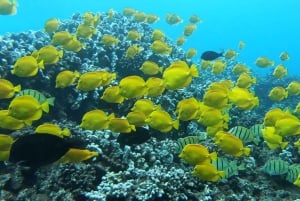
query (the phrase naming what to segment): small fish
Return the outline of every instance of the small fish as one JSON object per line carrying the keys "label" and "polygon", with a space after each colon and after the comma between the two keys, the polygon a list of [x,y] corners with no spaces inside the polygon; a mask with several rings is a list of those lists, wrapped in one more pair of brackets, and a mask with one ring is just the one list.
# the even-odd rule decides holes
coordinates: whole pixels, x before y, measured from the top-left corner
{"label": "small fish", "polygon": [[244,144],[245,143],[252,142],[252,141],[256,143],[254,144],[257,144],[256,140],[254,136],[250,131],[249,129],[242,126],[234,126],[236,127],[232,127],[228,132],[232,134],[242,140]]}
{"label": "small fish", "polygon": [[292,183],[295,181],[300,173],[300,164],[293,164],[289,166],[287,173],[286,180]]}
{"label": "small fish", "polygon": [[41,104],[45,103],[43,102],[48,102],[49,105],[54,106],[55,98],[55,97],[46,98],[42,93],[36,90],[32,89],[26,89],[21,91],[17,94],[17,98],[19,96],[28,95],[33,97]]}
{"label": "small fish", "polygon": [[182,149],[188,144],[198,144],[202,141],[206,139],[206,136],[205,135],[201,135],[199,136],[188,136],[183,138],[179,138],[176,143],[176,151],[177,153],[181,153]]}
{"label": "small fish", "polygon": [[223,52],[219,53],[212,51],[206,51],[202,53],[201,58],[202,59],[207,61],[211,61],[223,56]]}
{"label": "small fish", "polygon": [[266,127],[262,124],[256,124],[252,126],[249,128],[249,129],[251,133],[255,136],[255,138],[259,139],[262,138],[262,129],[263,129]]}
{"label": "small fish", "polygon": [[289,163],[283,160],[279,159],[269,159],[265,164],[263,167],[263,171],[272,176],[275,175],[282,175],[287,173],[289,168]]}
{"label": "small fish", "polygon": [[226,158],[222,157],[218,157],[217,160],[211,162],[217,169],[219,171],[224,171],[225,173],[225,177],[223,178],[228,178],[235,175],[238,175],[238,171],[241,170],[245,170],[245,166],[246,165],[242,164],[238,166],[237,164],[237,160],[230,161]]}

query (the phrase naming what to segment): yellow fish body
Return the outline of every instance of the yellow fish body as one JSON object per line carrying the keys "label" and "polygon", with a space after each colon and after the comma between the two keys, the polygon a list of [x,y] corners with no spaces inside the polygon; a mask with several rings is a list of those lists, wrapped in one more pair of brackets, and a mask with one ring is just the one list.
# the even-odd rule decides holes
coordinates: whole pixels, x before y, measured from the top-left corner
{"label": "yellow fish body", "polygon": [[58,163],[68,163],[75,162],[73,163],[80,162],[81,162],[89,159],[93,157],[97,157],[99,154],[98,152],[94,152],[86,149],[80,149],[70,148],[65,155],[60,158],[60,159],[55,162]]}
{"label": "yellow fish body", "polygon": [[90,12],[86,12],[85,14],[84,12],[83,19],[83,24],[87,26],[90,26],[95,27],[99,24],[100,20],[100,18],[99,14],[94,15],[94,14]]}
{"label": "yellow fish body", "polygon": [[47,32],[49,34],[53,33],[53,32],[57,31],[60,25],[60,21],[56,18],[52,18],[48,19],[45,23],[44,28],[46,33]]}
{"label": "yellow fish body", "polygon": [[288,93],[285,89],[285,88],[277,86],[278,87],[271,88],[273,89],[269,92],[268,97],[273,101],[279,102],[285,99],[286,97],[287,99]]}
{"label": "yellow fish body", "polygon": [[289,54],[285,51],[283,51],[280,55],[279,57],[282,61],[286,61],[290,59],[290,58]]}
{"label": "yellow fish body", "polygon": [[234,87],[229,94],[229,101],[236,105],[239,109],[244,110],[250,110],[259,105],[259,101],[258,97],[254,96],[254,94],[250,93],[251,92],[247,89],[246,88]]}
{"label": "yellow fish body", "polygon": [[7,99],[13,97],[15,94],[15,92],[19,92],[21,89],[21,85],[14,86],[9,80],[4,79],[0,79],[0,99]]}
{"label": "yellow fish body", "polygon": [[216,160],[217,158],[217,153],[215,152],[209,153],[209,152],[205,146],[198,144],[189,144],[185,145],[182,151],[179,155],[179,158],[183,159],[183,160],[192,165],[195,165],[203,163],[208,163],[212,160]]}
{"label": "yellow fish body", "polygon": [[237,86],[241,88],[249,88],[251,85],[256,83],[256,78],[252,78],[248,73],[244,73],[240,74],[240,75],[236,83]]}
{"label": "yellow fish body", "polygon": [[142,22],[146,21],[147,16],[144,12],[140,12],[138,11],[134,13],[133,16],[133,20],[136,22]]}
{"label": "yellow fish body", "polygon": [[[21,120],[19,120],[11,116],[9,116],[9,114],[8,110],[0,110],[0,128],[2,128],[10,130],[17,130],[22,129],[25,125],[25,121]],[[28,124],[30,124],[29,121]]]}
{"label": "yellow fish body", "polygon": [[250,148],[245,148],[242,141],[237,137],[234,136],[229,133],[223,131],[219,131],[216,135],[214,139],[216,145],[225,153],[232,155],[236,157],[240,157],[240,156],[244,155],[248,156],[250,153]]}
{"label": "yellow fish body", "polygon": [[198,119],[199,117],[199,104],[198,100],[193,97],[192,98],[184,99],[178,102],[175,113],[177,114],[178,119],[184,121],[188,121],[194,119]]}
{"label": "yellow fish body", "polygon": [[288,72],[286,68],[281,64],[279,64],[274,70],[272,74],[275,78],[279,79],[282,78],[287,75],[287,71]]}
{"label": "yellow fish body", "polygon": [[167,67],[163,73],[163,79],[165,83],[165,87],[166,89],[175,90],[183,88],[187,86],[191,83],[193,77],[198,77],[198,71],[195,65],[192,65],[189,69],[189,67],[186,62],[182,61],[175,61],[177,62],[173,62],[168,68]]}
{"label": "yellow fish body", "polygon": [[234,74],[239,75],[243,73],[248,73],[248,74],[250,73],[250,69],[245,65],[241,63],[237,63],[239,64],[234,65],[232,71]]}
{"label": "yellow fish body", "polygon": [[228,106],[229,95],[230,94],[226,93],[226,90],[216,89],[211,89],[206,91],[203,97],[203,101],[205,105],[219,109],[221,109],[227,106]]}
{"label": "yellow fish body", "polygon": [[267,57],[258,57],[256,61],[255,60],[255,65],[262,68],[268,68],[266,67],[274,66],[275,62],[271,60]]}
{"label": "yellow fish body", "polygon": [[83,24],[80,24],[77,28],[76,32],[76,36],[80,38],[90,38],[94,35],[96,34],[96,29],[87,25]]}
{"label": "yellow fish body", "polygon": [[209,163],[202,163],[204,164],[199,164],[195,166],[193,172],[192,170],[192,175],[193,175],[199,178],[204,181],[208,181],[215,182],[225,177],[225,172],[223,171],[218,171],[216,167],[213,165]]}
{"label": "yellow fish body", "polygon": [[90,130],[100,130],[107,129],[108,127],[109,122],[113,117],[114,119],[114,115],[113,113],[108,116],[106,114],[104,111],[96,109],[97,110],[92,110],[88,112],[86,112],[82,118],[82,120],[80,126],[82,128]]}
{"label": "yellow fish body", "polygon": [[124,101],[124,97],[120,95],[120,91],[119,86],[110,86],[112,87],[108,87],[104,90],[103,94],[100,99],[101,99],[109,103],[122,103]]}
{"label": "yellow fish body", "polygon": [[266,128],[262,129],[262,134],[263,138],[267,145],[270,149],[274,150],[280,147],[281,149],[285,149],[288,144],[288,142],[283,142],[282,138],[283,137],[275,133],[275,127],[264,127]]}
{"label": "yellow fish body", "polygon": [[147,92],[147,87],[145,82],[144,79],[138,76],[127,76],[120,81],[119,85],[120,91],[120,95],[121,95],[126,98],[130,99],[140,97],[146,94]]}
{"label": "yellow fish body", "polygon": [[170,25],[176,25],[183,22],[182,18],[176,14],[170,14],[168,13],[165,18],[166,22]]}
{"label": "yellow fish body", "polygon": [[159,17],[153,14],[148,14],[146,18],[146,22],[150,24],[152,24],[156,22],[160,19]]}
{"label": "yellow fish body", "polygon": [[299,135],[300,133],[300,121],[297,117],[293,118],[287,117],[283,117],[285,118],[278,119],[275,124],[275,133],[283,137],[286,137],[294,135]]}
{"label": "yellow fish body", "polygon": [[185,36],[191,36],[194,31],[196,30],[197,26],[194,24],[189,24],[185,26],[184,29],[184,33],[183,31],[184,35]]}
{"label": "yellow fish body", "polygon": [[76,52],[78,52],[83,48],[85,47],[85,44],[81,43],[77,38],[76,36],[73,36],[71,40],[67,40],[69,41],[63,44],[63,46],[64,50]]}
{"label": "yellow fish body", "polygon": [[9,115],[17,119],[22,120],[31,120],[31,121],[40,119],[42,117],[42,113],[43,111],[47,113],[49,112],[49,105],[47,101],[41,104],[33,97],[29,95],[22,95],[24,96],[19,96],[15,98],[11,101],[8,109],[9,111]]}
{"label": "yellow fish body", "polygon": [[299,101],[294,110],[294,113],[298,114],[299,116],[300,112],[300,103]]}
{"label": "yellow fish body", "polygon": [[231,49],[230,49],[226,51],[224,55],[225,59],[232,60],[237,56],[238,56],[238,54],[235,50]]}
{"label": "yellow fish body", "polygon": [[8,161],[10,154],[10,150],[12,145],[14,141],[13,138],[8,135],[2,134],[0,134],[0,161]]}
{"label": "yellow fish body", "polygon": [[0,15],[12,15],[16,14],[17,10],[16,11],[16,6],[18,5],[16,0],[0,0]]}
{"label": "yellow fish body", "polygon": [[181,36],[177,38],[176,45],[178,46],[182,46],[186,41],[185,37],[183,36]]}
{"label": "yellow fish body", "polygon": [[216,60],[212,65],[212,73],[216,75],[220,75],[224,70],[227,65],[226,63],[221,60]]}
{"label": "yellow fish body", "polygon": [[147,117],[146,116],[143,112],[137,111],[135,112],[129,112],[126,117],[127,121],[128,119],[129,124],[133,125],[137,127],[140,127],[145,125],[146,123],[145,121]]}
{"label": "yellow fish body", "polygon": [[123,11],[123,15],[129,17],[129,16],[133,16],[133,14],[137,11],[131,8],[124,8]]}
{"label": "yellow fish body", "polygon": [[227,124],[229,120],[229,115],[227,114],[223,114],[221,110],[215,108],[209,107],[205,110],[206,111],[201,112],[201,114],[198,120],[198,122],[206,126],[210,126],[223,125],[225,129],[227,126]]}
{"label": "yellow fish body", "polygon": [[41,125],[40,125],[36,128],[34,132],[36,133],[43,134],[52,134],[62,138],[66,136],[70,136],[70,134],[71,134],[69,129],[68,128],[62,129],[58,126],[59,125],[49,123],[45,123]]}
{"label": "yellow fish body", "polygon": [[87,92],[87,91],[91,91],[101,86],[103,80],[101,76],[99,75],[97,71],[93,71],[91,72],[87,72],[83,74],[80,76],[77,84],[76,89]]}
{"label": "yellow fish body", "polygon": [[51,44],[56,45],[64,45],[68,43],[69,41],[73,39],[73,36],[67,31],[58,31],[60,32],[55,32],[52,37]]}
{"label": "yellow fish body", "polygon": [[289,96],[296,96],[300,95],[300,82],[294,81],[293,81],[290,83],[289,84],[286,89],[288,93]]}
{"label": "yellow fish body", "polygon": [[38,54],[37,60],[39,61],[43,61],[44,63],[44,65],[55,64],[56,64],[63,55],[63,51],[62,50],[58,51],[54,46],[50,45],[51,46],[46,46],[39,49]]}
{"label": "yellow fish body", "polygon": [[129,47],[128,48],[126,51],[125,57],[130,59],[134,59],[134,58],[137,54],[143,50],[143,48],[141,47],[136,46],[138,45],[133,45]]}
{"label": "yellow fish body", "polygon": [[189,48],[186,53],[186,57],[187,59],[191,59],[197,54],[197,50],[194,48]]}
{"label": "yellow fish body", "polygon": [[164,82],[161,78],[153,77],[151,77],[147,79],[146,83],[146,87],[148,88],[146,96],[149,97],[156,97],[160,95],[165,91]]}
{"label": "yellow fish body", "polygon": [[36,59],[32,56],[25,56],[20,58],[15,62],[15,63],[11,72],[13,74],[19,77],[30,77],[35,76],[38,72],[39,69],[44,69],[44,65],[43,61],[41,61],[38,63]]}
{"label": "yellow fish body", "polygon": [[60,72],[56,77],[56,83],[55,88],[64,88],[72,85],[75,81],[80,75],[78,71],[74,71],[74,72],[67,70]]}
{"label": "yellow fish body", "polygon": [[100,43],[101,43],[106,46],[112,46],[116,45],[119,41],[119,39],[111,35],[105,34],[104,34],[101,39]]}
{"label": "yellow fish body", "polygon": [[172,51],[172,47],[170,47],[164,42],[160,40],[155,40],[151,45],[150,47],[154,53],[159,54],[170,54]]}
{"label": "yellow fish body", "polygon": [[131,41],[137,41],[141,39],[142,35],[143,34],[141,34],[135,30],[131,30],[129,31],[128,31],[127,35],[127,39]]}
{"label": "yellow fish body", "polygon": [[155,110],[149,115],[145,121],[151,128],[158,130],[161,132],[168,132],[172,130],[172,128],[175,128],[177,130],[179,126],[179,120],[172,120],[171,116],[166,111],[160,110]]}
{"label": "yellow fish body", "polygon": [[134,125],[131,125],[127,119],[119,118],[112,118],[109,122],[108,129],[112,131],[112,132],[119,133],[130,133],[132,131],[136,131],[136,129]]}
{"label": "yellow fish body", "polygon": [[200,23],[203,21],[200,19],[201,18],[194,14],[190,16],[189,21],[189,22],[195,24]]}
{"label": "yellow fish body", "polygon": [[269,127],[275,126],[276,121],[283,118],[287,116],[290,117],[294,117],[287,111],[283,111],[283,110],[279,108],[275,108],[270,110],[265,114],[263,125],[264,123],[264,126]]}
{"label": "yellow fish body", "polygon": [[147,99],[140,99],[136,101],[131,109],[131,111],[137,112],[141,112],[145,114],[146,117],[148,117],[151,113],[157,109],[157,105],[156,107],[155,105],[151,100]]}
{"label": "yellow fish body", "polygon": [[150,61],[145,61],[139,69],[140,70],[145,74],[148,75],[155,75],[159,73],[162,73],[163,69],[163,67],[159,67],[157,63]]}

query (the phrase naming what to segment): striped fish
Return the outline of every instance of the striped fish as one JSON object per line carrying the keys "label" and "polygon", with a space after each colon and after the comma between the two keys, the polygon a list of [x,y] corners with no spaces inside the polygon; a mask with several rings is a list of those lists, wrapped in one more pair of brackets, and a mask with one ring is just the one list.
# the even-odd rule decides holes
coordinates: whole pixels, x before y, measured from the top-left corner
{"label": "striped fish", "polygon": [[300,164],[292,164],[289,168],[287,173],[286,180],[292,183],[294,183],[294,182],[297,178],[300,173]]}
{"label": "striped fish", "polygon": [[271,159],[267,161],[263,167],[263,171],[270,175],[282,175],[287,173],[289,168],[289,163],[283,160],[279,159]]}
{"label": "striped fish", "polygon": [[239,166],[237,164],[237,160],[231,161],[230,162],[227,158],[219,157],[218,156],[217,160],[211,162],[213,166],[215,166],[216,167],[218,171],[224,171],[225,173],[225,178],[228,178],[235,175],[238,175],[238,171],[240,170],[244,170],[245,168],[244,164],[243,164]]}
{"label": "striped fish", "polygon": [[197,144],[206,139],[206,136],[204,135],[199,135],[195,136],[188,136],[183,138],[179,138],[176,143],[177,144],[176,147],[176,151],[177,153],[181,153],[182,149],[188,144]]}
{"label": "striped fish", "polygon": [[17,95],[17,96],[28,95],[29,95],[33,97],[41,104],[45,102],[48,102],[49,105],[54,106],[55,97],[46,98],[42,93],[36,90],[32,89],[27,89],[20,91]]}
{"label": "striped fish", "polygon": [[237,137],[241,140],[244,142],[242,143],[246,143],[254,141],[254,137],[248,128],[241,126],[236,126],[232,128],[228,131],[228,132]]}
{"label": "striped fish", "polygon": [[259,139],[263,138],[262,133],[262,129],[263,129],[266,127],[262,124],[256,124],[252,126],[249,128],[249,129],[251,133],[252,133],[255,138]]}

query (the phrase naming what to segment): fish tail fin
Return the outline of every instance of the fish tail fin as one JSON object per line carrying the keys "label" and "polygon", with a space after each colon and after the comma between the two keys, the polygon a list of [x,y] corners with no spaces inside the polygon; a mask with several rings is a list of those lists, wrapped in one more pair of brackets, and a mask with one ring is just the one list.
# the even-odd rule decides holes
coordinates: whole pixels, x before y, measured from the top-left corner
{"label": "fish tail fin", "polygon": [[253,78],[252,81],[253,84],[256,84],[257,80],[256,78]]}
{"label": "fish tail fin", "polygon": [[21,85],[20,84],[14,87],[14,92],[18,92],[21,91]]}
{"label": "fish tail fin", "polygon": [[47,101],[49,105],[54,106],[55,98],[56,97],[50,97],[52,98],[48,98]]}
{"label": "fish tail fin", "polygon": [[287,147],[288,143],[289,142],[282,142],[280,145],[281,149],[285,149]]}
{"label": "fish tail fin", "polygon": [[220,178],[225,178],[226,174],[225,175],[225,171],[218,171],[218,176],[219,174]]}
{"label": "fish tail fin", "polygon": [[109,121],[114,118],[115,118],[115,114],[113,113],[111,113],[108,117],[108,119]]}
{"label": "fish tail fin", "polygon": [[159,67],[158,70],[161,74],[162,73],[164,68],[163,67]]}
{"label": "fish tail fin", "polygon": [[199,75],[198,69],[197,68],[195,64],[192,64],[191,68],[190,66],[190,72],[193,78],[194,77],[198,77]]}
{"label": "fish tail fin", "polygon": [[74,72],[75,79],[76,78],[80,77],[80,73],[76,70]]}
{"label": "fish tail fin", "polygon": [[44,69],[44,61],[42,59],[38,64],[38,68],[43,69]]}
{"label": "fish tail fin", "polygon": [[30,120],[24,120],[24,124],[28,126],[31,126],[32,125],[32,121]]}
{"label": "fish tail fin", "polygon": [[58,53],[59,58],[62,58],[64,53],[63,54],[63,50],[60,50]]}
{"label": "fish tail fin", "polygon": [[210,159],[214,161],[218,160],[217,159],[217,153],[216,152],[212,152],[210,155]]}
{"label": "fish tail fin", "polygon": [[278,148],[278,144],[274,144],[266,142],[267,146],[272,150],[274,150]]}
{"label": "fish tail fin", "polygon": [[249,156],[251,151],[251,149],[249,148],[244,148],[244,150],[243,151],[246,156]]}
{"label": "fish tail fin", "polygon": [[41,105],[42,110],[47,113],[49,112],[49,103],[47,101],[45,102]]}
{"label": "fish tail fin", "polygon": [[70,136],[71,133],[69,129],[68,128],[64,128],[66,129],[63,129],[62,134],[62,136]]}
{"label": "fish tail fin", "polygon": [[130,129],[134,131],[136,131],[136,129],[135,125],[130,125]]}
{"label": "fish tail fin", "polygon": [[177,119],[173,121],[173,126],[177,131],[179,127],[179,120]]}
{"label": "fish tail fin", "polygon": [[114,80],[117,78],[117,74],[116,73],[112,73],[111,75],[111,79]]}

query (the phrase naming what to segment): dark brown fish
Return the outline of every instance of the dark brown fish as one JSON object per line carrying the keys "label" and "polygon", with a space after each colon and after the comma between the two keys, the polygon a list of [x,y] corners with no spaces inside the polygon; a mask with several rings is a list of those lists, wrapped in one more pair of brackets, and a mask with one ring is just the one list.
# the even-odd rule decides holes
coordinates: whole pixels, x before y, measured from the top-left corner
{"label": "dark brown fish", "polygon": [[219,53],[212,51],[206,51],[202,53],[201,58],[201,59],[211,61],[223,56],[223,52]]}

